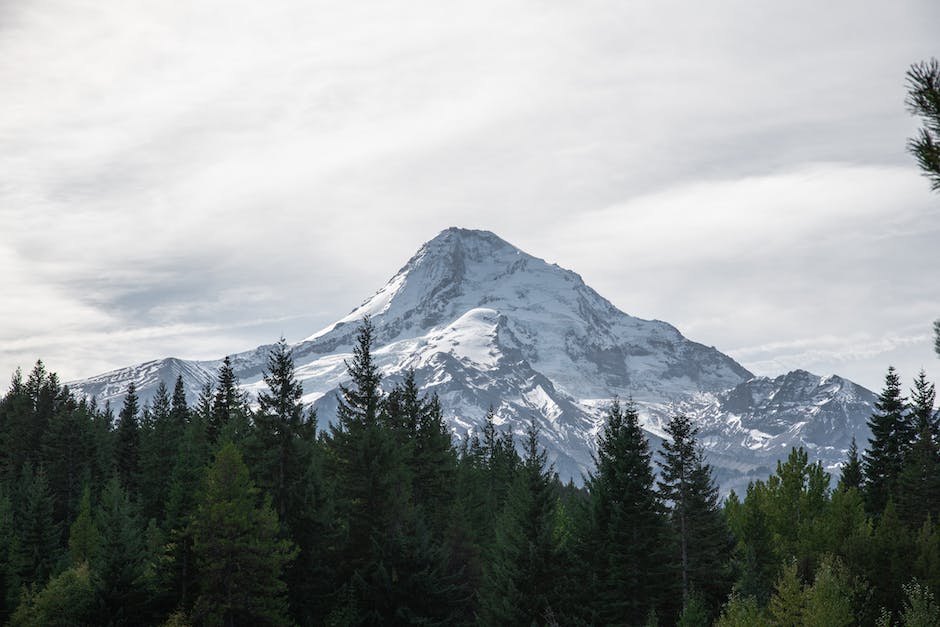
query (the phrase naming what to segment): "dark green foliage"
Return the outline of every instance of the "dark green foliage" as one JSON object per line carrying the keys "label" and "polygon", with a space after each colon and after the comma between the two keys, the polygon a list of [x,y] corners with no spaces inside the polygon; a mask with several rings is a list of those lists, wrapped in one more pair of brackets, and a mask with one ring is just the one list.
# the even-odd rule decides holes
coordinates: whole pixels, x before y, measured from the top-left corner
{"label": "dark green foliage", "polygon": [[15,608],[19,600],[20,592],[20,585],[19,570],[17,560],[19,555],[17,538],[14,527],[14,512],[9,487],[4,483],[0,481],[0,622],[5,624],[6,620]]}
{"label": "dark green foliage", "polygon": [[929,515],[936,516],[940,510],[940,425],[934,408],[935,396],[935,386],[927,381],[925,372],[922,370],[915,381],[915,387],[911,392],[909,418],[913,431],[913,442],[905,454],[898,482],[897,504],[899,513],[910,528],[918,528]]}
{"label": "dark green foliage", "polygon": [[68,545],[69,557],[72,567],[84,563],[92,563],[98,555],[101,543],[101,536],[95,523],[92,507],[90,488],[87,484],[82,492],[77,515],[69,530]]}
{"label": "dark green foliage", "polygon": [[292,614],[300,621],[313,622],[323,619],[325,601],[331,591],[332,571],[324,561],[335,526],[332,521],[334,512],[322,478],[322,466],[316,459],[316,415],[305,413],[301,400],[303,392],[301,384],[296,380],[292,355],[286,342],[282,337],[269,354],[264,375],[267,389],[258,395],[259,408],[255,415],[255,426],[246,444],[250,463],[256,483],[271,498],[282,525],[281,537],[292,538],[298,548],[298,556],[285,575],[289,585]]}
{"label": "dark green foliage", "polygon": [[47,426],[42,438],[42,462],[54,500],[54,517],[65,529],[75,516],[75,507],[80,497],[83,482],[91,479],[94,466],[94,447],[91,416],[86,402],[77,403],[67,390],[63,390],[63,397]]}
{"label": "dark green foliage", "polygon": [[858,453],[856,441],[853,435],[845,465],[843,466],[838,488],[841,491],[852,489],[860,490],[864,479],[862,466]]}
{"label": "dark green foliage", "polygon": [[716,612],[730,590],[731,580],[729,557],[733,542],[719,503],[718,490],[713,478],[710,466],[704,461],[704,452],[698,447],[695,437],[697,432],[688,417],[680,414],[673,417],[665,428],[670,439],[663,443],[663,460],[658,463],[661,469],[661,478],[658,484],[661,497],[666,502],[678,547],[677,555],[681,577],[683,605],[684,610],[694,590],[697,603],[705,607],[707,613]]}
{"label": "dark green foliage", "polygon": [[403,381],[391,391],[385,401],[383,414],[388,425],[405,454],[405,462],[411,476],[413,504],[420,509],[435,533],[441,533],[448,524],[455,497],[456,455],[450,435],[444,422],[441,406],[436,396],[423,396],[419,394],[413,371],[408,371]]}
{"label": "dark green foliage", "polygon": [[636,406],[631,402],[624,406],[615,401],[608,411],[607,420],[598,442],[597,469],[588,482],[591,498],[591,535],[597,546],[589,552],[595,556],[594,574],[597,584],[596,596],[598,613],[602,621],[609,623],[639,624],[654,610],[674,597],[670,584],[677,581],[670,534],[662,506],[654,490],[650,446],[640,426]]}
{"label": "dark green foliage", "polygon": [[147,579],[148,556],[143,525],[136,508],[119,482],[115,477],[105,485],[95,521],[95,525],[101,538],[97,553],[91,564],[100,580],[98,607],[98,619],[101,624],[122,625],[138,624],[146,614],[150,595]]}
{"label": "dark green foliage", "polygon": [[900,379],[893,367],[889,367],[885,381],[885,386],[875,405],[876,411],[868,422],[873,437],[869,440],[869,446],[863,456],[863,463],[865,478],[865,491],[869,512],[879,512],[884,509],[889,499],[896,495],[898,483],[903,464],[903,457],[911,437],[906,417],[905,399],[902,395]]}
{"label": "dark green foliage", "polygon": [[14,529],[17,540],[16,552],[14,560],[19,569],[18,573],[20,582],[25,585],[41,585],[53,572],[60,553],[59,546],[60,530],[53,517],[54,503],[43,468],[35,470],[28,462],[22,469],[14,503]]}
{"label": "dark green foliage", "polygon": [[195,602],[194,617],[198,623],[209,625],[289,625],[286,584],[282,580],[283,571],[296,554],[289,541],[279,538],[279,524],[276,513],[267,499],[259,504],[259,491],[249,479],[248,471],[237,448],[229,443],[222,446],[206,474],[193,520],[194,547],[199,571],[199,595]]}
{"label": "dark green foliage", "polygon": [[33,627],[70,627],[76,625],[95,624],[94,610],[95,606],[95,584],[93,575],[87,562],[82,562],[71,567],[52,579],[43,587],[35,591],[27,591],[9,623],[14,626]]}
{"label": "dark green foliage", "polygon": [[146,428],[142,429],[140,453],[140,498],[143,515],[145,519],[153,518],[162,521],[169,494],[170,483],[167,479],[168,466],[176,456],[186,423],[180,422],[178,414],[174,414],[168,390],[162,380],[158,385],[149,412],[149,420]]}
{"label": "dark green foliage", "polygon": [[916,159],[922,171],[931,181],[931,188],[935,191],[940,190],[940,63],[935,59],[911,65],[907,73],[908,94],[906,103],[911,113],[921,118],[923,125],[916,137],[908,140],[908,150]]}
{"label": "dark green foliage", "polygon": [[140,434],[138,396],[137,398],[135,385],[132,381],[128,386],[119,418],[116,435],[116,465],[118,477],[122,488],[135,495],[139,485],[140,463]]}
{"label": "dark green foliage", "polygon": [[[365,320],[348,366],[352,381],[341,389],[338,422],[316,440],[314,415],[305,413],[289,347],[283,339],[271,349],[254,423],[229,361],[222,365],[219,388],[205,386],[194,409],[187,408],[182,379],[177,379],[172,398],[162,385],[149,406],[140,409],[133,388],[116,422],[109,407],[74,398],[40,362],[25,381],[18,375],[0,402],[0,621],[16,624],[287,624],[658,624],[705,625],[728,594],[728,558],[733,558],[735,591],[715,624],[872,625],[883,615],[914,624],[937,613],[927,591],[940,587],[940,532],[936,531],[938,428],[933,387],[921,372],[906,404],[892,369],[873,418],[875,447],[860,456],[853,442],[837,491],[829,492],[829,476],[801,449],[794,449],[767,480],[751,483],[743,502],[732,492],[723,509],[690,420],[678,415],[669,423],[658,493],[654,491],[650,452],[634,406],[614,404],[598,444],[597,469],[585,489],[559,483],[530,429],[521,459],[511,432],[491,411],[479,433],[470,433],[455,451],[435,395],[422,395],[411,371],[386,395],[371,352],[374,328]],[[207,434],[214,421],[217,441]]]}
{"label": "dark green foliage", "polygon": [[555,535],[557,492],[544,449],[539,450],[537,438],[538,430],[533,422],[527,433],[525,453],[492,545],[490,558],[485,566],[483,586],[480,595],[480,618],[486,624],[540,624],[553,610],[553,605],[559,596],[558,584],[562,570]]}
{"label": "dark green foliage", "polygon": [[359,331],[352,362],[346,363],[352,380],[350,386],[340,385],[336,423],[332,425],[325,443],[328,468],[335,480],[338,514],[346,523],[342,563],[347,571],[342,577],[347,578],[371,564],[377,563],[375,547],[398,532],[406,515],[409,500],[410,478],[406,470],[404,452],[395,439],[393,432],[380,422],[379,412],[383,395],[380,386],[381,376],[371,354],[374,329],[367,317]]}
{"label": "dark green foliage", "polygon": [[745,499],[742,504],[733,492],[725,505],[726,514],[737,541],[734,554],[739,577],[737,587],[742,596],[753,599],[761,605],[765,604],[770,596],[776,576],[778,559],[770,524],[764,504],[768,498],[766,485],[762,481],[749,484]]}
{"label": "dark green foliage", "polygon": [[313,445],[315,434],[315,416],[307,416],[300,401],[303,393],[302,385],[296,380],[291,352],[285,340],[281,338],[269,354],[263,379],[267,387],[258,397],[259,408],[254,417],[255,426],[249,446],[253,453],[252,466],[255,470],[254,476],[258,486],[272,496],[274,508],[283,521],[288,513],[298,510],[302,502],[293,502],[295,498],[303,499],[302,481],[312,461]]}
{"label": "dark green foliage", "polygon": [[246,396],[238,387],[239,383],[229,356],[226,356],[219,368],[217,379],[217,386],[211,404],[211,408],[206,414],[206,421],[207,433],[210,443],[214,444],[222,438],[237,442],[246,437],[249,427],[249,410]]}

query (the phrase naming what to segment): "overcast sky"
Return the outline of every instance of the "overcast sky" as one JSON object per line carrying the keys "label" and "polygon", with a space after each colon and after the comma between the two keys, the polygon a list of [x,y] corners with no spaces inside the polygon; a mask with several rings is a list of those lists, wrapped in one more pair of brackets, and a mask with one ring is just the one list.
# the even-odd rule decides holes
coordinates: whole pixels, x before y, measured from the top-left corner
{"label": "overcast sky", "polygon": [[448,226],[489,229],[533,255],[572,269],[626,313],[670,322],[691,339],[718,347],[758,374],[776,375],[798,367],[822,374],[836,372],[878,390],[888,364],[897,365],[907,384],[921,366],[936,380],[940,364],[931,351],[930,322],[940,316],[940,202],[903,148],[918,124],[904,109],[905,71],[914,62],[940,55],[940,2],[631,2],[617,1],[321,2],[308,0],[156,2],[152,0],[20,0],[0,3],[0,378],[41,358],[66,381],[158,357],[215,358],[284,337],[295,342],[344,315],[385,283],[421,244]]}

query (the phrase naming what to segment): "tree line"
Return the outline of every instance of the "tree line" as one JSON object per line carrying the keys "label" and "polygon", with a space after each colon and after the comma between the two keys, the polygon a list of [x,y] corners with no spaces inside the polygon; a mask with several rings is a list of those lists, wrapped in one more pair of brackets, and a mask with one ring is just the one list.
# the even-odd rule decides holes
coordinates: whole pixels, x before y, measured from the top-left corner
{"label": "tree line", "polygon": [[152,401],[142,406],[132,383],[119,410],[75,397],[40,361],[25,378],[18,372],[0,403],[0,622],[16,625],[713,625],[927,625],[940,620],[933,592],[940,587],[940,532],[935,523],[940,505],[940,419],[934,409],[934,387],[922,372],[907,399],[892,368],[871,419],[872,440],[861,454],[853,443],[837,486],[804,449],[794,449],[773,475],[722,501],[692,421],[684,415],[672,416],[661,452],[652,452],[633,402],[612,402],[597,440],[596,467],[580,487],[559,480],[539,443],[535,422],[520,441],[490,413],[481,429],[454,443],[436,395],[421,394],[412,373],[386,391],[372,353],[374,329],[364,320],[348,364],[350,382],[339,389],[336,421],[318,427],[316,414],[304,408],[290,348],[282,339],[267,356],[263,390],[252,407],[228,359],[192,403],[178,377],[172,391],[161,382]]}

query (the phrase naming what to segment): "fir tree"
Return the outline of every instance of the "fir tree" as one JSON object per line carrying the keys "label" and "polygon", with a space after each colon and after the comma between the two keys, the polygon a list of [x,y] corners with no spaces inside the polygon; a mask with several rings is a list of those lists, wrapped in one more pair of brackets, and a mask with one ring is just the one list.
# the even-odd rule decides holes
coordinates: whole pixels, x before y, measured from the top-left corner
{"label": "fir tree", "polygon": [[770,600],[768,608],[774,627],[803,627],[803,620],[804,604],[802,585],[797,572],[797,565],[792,561],[789,565],[785,566],[776,584],[774,593]]}
{"label": "fir tree", "polygon": [[170,422],[174,427],[178,429],[181,437],[183,430],[190,420],[190,413],[182,375],[178,375],[174,385],[174,391],[172,396],[170,412]]}
{"label": "fir tree", "polygon": [[528,429],[524,457],[496,535],[492,554],[485,566],[483,587],[480,597],[480,616],[485,624],[526,624],[539,623],[558,598],[561,567],[554,531],[557,496],[545,450],[538,447],[536,424],[532,423]]}
{"label": "fir tree", "polygon": [[289,542],[279,538],[279,523],[269,501],[259,504],[259,491],[249,479],[248,470],[234,444],[228,443],[222,446],[206,474],[193,522],[194,545],[199,571],[199,595],[195,604],[194,617],[199,623],[224,625],[249,624],[289,625],[286,586],[281,578],[284,570],[295,555]]}
{"label": "fir tree", "polygon": [[335,481],[339,512],[347,525],[345,565],[354,572],[376,562],[373,544],[396,533],[404,518],[408,507],[410,480],[405,467],[404,456],[393,435],[378,419],[383,394],[380,387],[381,375],[372,358],[373,327],[369,319],[365,318],[359,330],[352,360],[347,367],[352,380],[351,385],[341,385],[338,399],[337,420],[330,428],[329,436],[325,443],[328,461]]}
{"label": "fir tree", "polygon": [[44,470],[40,468],[34,472],[31,464],[27,463],[22,469],[14,513],[14,527],[17,540],[15,561],[19,567],[19,580],[26,585],[41,585],[53,573],[59,554],[59,527],[55,523],[53,515],[54,501],[49,489]]}
{"label": "fir tree", "polygon": [[255,416],[255,427],[247,443],[253,474],[259,487],[273,498],[273,505],[283,526],[282,537],[292,539],[299,549],[297,558],[288,569],[285,578],[288,584],[292,614],[301,622],[320,622],[323,618],[325,601],[332,579],[332,570],[325,562],[327,547],[331,539],[334,513],[327,497],[320,466],[314,462],[315,448],[316,415],[305,412],[301,400],[303,392],[302,385],[296,378],[292,352],[282,337],[269,353],[263,378],[267,388],[258,395],[259,408]]}
{"label": "fir tree", "polygon": [[91,565],[101,581],[99,592],[99,620],[100,624],[125,625],[137,624],[146,616],[150,592],[146,584],[146,570],[148,559],[143,526],[136,508],[115,477],[105,485],[94,523],[102,539]]}
{"label": "fir tree", "polygon": [[94,610],[95,602],[95,584],[93,575],[87,563],[84,562],[73,566],[52,579],[43,587],[35,592],[27,591],[9,623],[18,627],[70,627],[76,625],[95,624]]}
{"label": "fir tree", "polygon": [[122,408],[119,414],[119,420],[116,437],[116,462],[119,479],[124,490],[136,494],[139,480],[140,434],[140,427],[138,421],[139,404],[134,382],[130,382],[127,389]]}
{"label": "fir tree", "polygon": [[142,431],[140,459],[140,476],[142,513],[145,519],[163,520],[170,485],[167,479],[167,465],[171,464],[178,450],[183,431],[182,426],[174,423],[169,392],[162,380],[157,386],[150,410],[150,428]]}
{"label": "fir tree", "polygon": [[679,546],[679,561],[682,584],[683,609],[687,603],[693,590],[707,597],[707,606],[713,610],[725,597],[730,587],[728,556],[732,547],[731,537],[720,508],[718,492],[709,465],[705,463],[703,451],[698,447],[695,437],[697,432],[688,417],[680,414],[673,417],[665,428],[669,439],[663,442],[663,461],[658,462],[661,469],[661,479],[658,483],[661,496],[670,507],[670,515]]}
{"label": "fir tree", "polygon": [[848,452],[846,462],[843,467],[838,487],[839,491],[845,491],[853,488],[857,490],[861,490],[863,479],[863,468],[858,453],[855,437],[853,436]]}
{"label": "fir tree", "polygon": [[14,510],[8,487],[0,481],[0,623],[6,624],[7,619],[16,607],[20,594],[19,563],[18,565],[19,549],[14,526]]}
{"label": "fir tree", "polygon": [[868,449],[863,456],[863,465],[865,477],[865,493],[869,511],[876,514],[883,510],[888,500],[896,494],[898,481],[903,463],[903,455],[911,437],[906,427],[905,408],[905,400],[901,393],[900,379],[893,367],[889,367],[885,381],[885,386],[875,404],[875,411],[868,422],[868,426],[872,433]]}
{"label": "fir tree", "polygon": [[164,528],[167,536],[167,541],[160,579],[161,593],[175,600],[181,608],[190,609],[194,598],[196,573],[191,523],[191,514],[195,511],[198,491],[208,459],[208,446],[205,425],[201,414],[195,413],[185,429],[170,477],[170,483]]}
{"label": "fir tree", "polygon": [[640,428],[638,411],[632,401],[623,407],[615,400],[608,412],[607,421],[598,440],[597,470],[589,479],[592,502],[593,537],[600,543],[592,552],[601,558],[596,568],[599,587],[597,598],[601,618],[607,622],[639,624],[655,609],[673,595],[664,583],[671,580],[672,563],[668,530],[661,505],[653,488],[653,476],[649,444]]}
{"label": "fir tree", "polygon": [[63,401],[54,413],[42,438],[42,465],[46,472],[55,503],[54,516],[56,521],[62,523],[64,528],[74,519],[75,514],[74,507],[79,499],[83,481],[90,479],[94,460],[92,422],[86,402],[77,403],[67,389],[63,389]]}
{"label": "fir tree", "polygon": [[82,493],[77,516],[69,529],[68,547],[71,566],[77,566],[83,563],[92,563],[96,557],[101,543],[101,537],[94,520],[91,499],[90,486],[86,484]]}
{"label": "fir tree", "polygon": [[305,414],[301,400],[303,393],[302,385],[296,378],[292,354],[285,340],[281,338],[268,355],[266,368],[262,377],[268,389],[258,394],[259,409],[255,416],[254,444],[253,448],[257,453],[252,465],[256,470],[256,479],[260,488],[272,496],[275,509],[280,519],[285,520],[288,512],[297,509],[291,501],[295,496],[300,497],[304,473],[311,462],[312,444],[315,433],[315,421]]}
{"label": "fir tree", "polygon": [[216,443],[221,438],[236,441],[243,439],[249,430],[249,413],[246,396],[239,388],[239,383],[229,356],[226,356],[218,372],[218,381],[207,422],[207,433],[210,443]]}

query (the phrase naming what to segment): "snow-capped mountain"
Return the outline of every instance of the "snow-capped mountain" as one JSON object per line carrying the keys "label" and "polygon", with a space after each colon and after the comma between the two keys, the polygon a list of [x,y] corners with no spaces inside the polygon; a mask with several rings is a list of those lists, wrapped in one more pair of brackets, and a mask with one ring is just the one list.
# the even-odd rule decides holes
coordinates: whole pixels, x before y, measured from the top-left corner
{"label": "snow-capped mountain", "polygon": [[[757,378],[727,355],[687,339],[666,322],[644,320],[625,314],[586,285],[577,274],[522,252],[490,232],[449,228],[425,244],[389,282],[350,314],[293,346],[298,377],[305,387],[304,402],[315,405],[322,425],[334,416],[338,385],[346,380],[345,359],[349,359],[360,319],[369,314],[376,329],[375,356],[390,386],[411,368],[423,389],[437,392],[458,439],[479,426],[489,406],[495,410],[498,423],[521,433],[531,418],[540,423],[543,440],[561,476],[578,479],[591,468],[591,452],[605,406],[614,396],[638,401],[648,430],[656,442],[669,412],[680,410],[697,417],[704,441],[727,487],[769,467],[795,443],[815,450],[829,467],[839,462],[852,434],[864,443],[864,426],[874,396],[869,391],[838,377],[821,378],[799,370],[775,379]],[[143,398],[147,399],[161,379],[169,385],[181,373],[191,394],[215,374],[221,361],[188,361],[170,358],[129,367],[70,384],[73,390],[116,403],[133,380]],[[237,373],[248,392],[257,393],[269,345],[231,356]]]}

